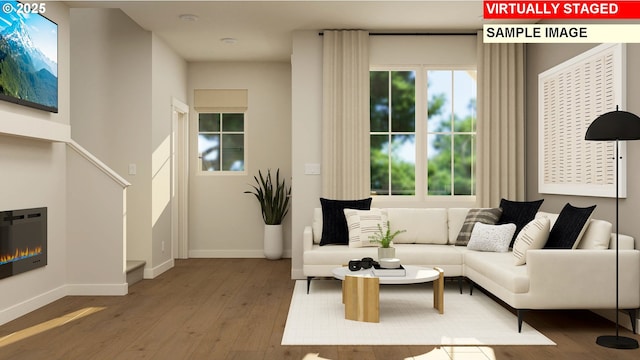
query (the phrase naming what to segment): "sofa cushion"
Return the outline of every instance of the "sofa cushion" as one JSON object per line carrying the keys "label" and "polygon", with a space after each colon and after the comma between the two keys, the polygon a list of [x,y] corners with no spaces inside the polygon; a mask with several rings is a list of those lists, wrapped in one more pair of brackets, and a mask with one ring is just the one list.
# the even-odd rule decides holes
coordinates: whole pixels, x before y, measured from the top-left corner
{"label": "sofa cushion", "polygon": [[[406,265],[433,266],[447,266],[451,265],[460,266],[463,264],[463,255],[459,248],[451,245],[442,245],[432,244],[428,245],[420,244],[395,244],[396,253],[396,257],[400,259],[401,263]],[[371,247],[355,248],[351,248],[346,245],[324,246],[314,245],[310,251],[305,251],[303,255],[303,260],[305,265],[328,265],[332,267],[342,266],[348,264],[349,260],[370,257],[377,260],[377,248]]]}
{"label": "sofa cushion", "polygon": [[502,210],[499,208],[482,208],[478,209],[470,209],[467,214],[458,236],[455,244],[458,246],[464,246],[468,244],[474,227],[476,223],[480,223],[492,225],[496,223],[501,216]]}
{"label": "sofa cushion", "polygon": [[502,215],[496,224],[503,224],[512,223],[516,225],[516,230],[509,246],[512,247],[517,235],[525,225],[534,219],[544,199],[533,201],[511,201],[503,198],[500,202],[500,207],[502,210]]}
{"label": "sofa cushion", "polygon": [[479,252],[470,250],[464,253],[465,274],[472,273],[467,269],[471,269],[485,277],[490,279],[495,283],[513,293],[517,294],[528,293],[530,284],[529,276],[527,272],[527,266],[515,266],[513,263],[513,256],[508,252],[504,253],[490,252]]}
{"label": "sofa cushion", "polygon": [[392,232],[399,230],[405,230],[405,232],[398,234],[394,239],[394,244],[411,243],[434,244],[448,244],[447,221],[447,210],[444,208],[388,208],[387,211],[391,229]]}
{"label": "sofa cushion", "polygon": [[321,246],[331,244],[348,244],[348,233],[346,219],[343,211],[345,208],[362,210],[369,210],[371,204],[372,198],[356,200],[333,200],[322,198],[320,198],[322,208],[323,222],[322,236],[320,244]]}
{"label": "sofa cushion", "polygon": [[448,208],[448,228],[449,244],[455,244],[458,236],[463,225],[470,208]]}
{"label": "sofa cushion", "polygon": [[588,223],[586,230],[578,245],[578,249],[608,249],[612,231],[612,225],[610,222],[602,220],[591,219]]}
{"label": "sofa cushion", "polygon": [[371,246],[376,247],[380,245],[377,242],[371,241],[370,237],[379,232],[382,231],[383,233],[387,231],[387,214],[386,210],[380,209],[361,210],[349,209],[343,209],[347,223],[349,242],[349,247],[362,247]]}
{"label": "sofa cushion", "polygon": [[517,236],[513,246],[514,265],[524,265],[526,262],[526,252],[530,249],[542,249],[546,243],[550,232],[550,220],[545,217],[536,218],[526,225]]}
{"label": "sofa cushion", "polygon": [[509,248],[509,244],[516,228],[514,224],[489,225],[477,222],[474,227],[467,247],[472,250],[498,252],[507,252]]}
{"label": "sofa cushion", "polygon": [[576,248],[586,229],[590,216],[596,206],[581,208],[575,207],[568,203],[563,208],[550,232],[547,242],[544,249],[571,249]]}

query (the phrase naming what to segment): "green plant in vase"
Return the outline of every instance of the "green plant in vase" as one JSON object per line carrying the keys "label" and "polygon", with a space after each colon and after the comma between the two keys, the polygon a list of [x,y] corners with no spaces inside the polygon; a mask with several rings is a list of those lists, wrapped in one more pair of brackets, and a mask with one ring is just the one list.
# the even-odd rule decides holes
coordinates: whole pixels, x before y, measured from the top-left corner
{"label": "green plant in vase", "polygon": [[395,248],[392,247],[393,243],[393,239],[398,235],[407,231],[405,230],[396,230],[395,232],[391,232],[390,221],[386,221],[386,229],[385,231],[379,223],[378,226],[378,232],[369,237],[370,241],[376,243],[380,244],[378,251],[378,259],[385,258],[395,258]]}
{"label": "green plant in vase", "polygon": [[267,259],[281,259],[283,252],[283,227],[282,223],[289,210],[291,191],[291,187],[286,185],[285,179],[280,178],[279,168],[276,170],[275,179],[272,179],[272,175],[269,169],[268,169],[265,177],[259,169],[259,176],[253,176],[257,185],[251,185],[252,189],[244,192],[254,195],[260,204],[262,216],[265,225],[264,230],[264,254]]}

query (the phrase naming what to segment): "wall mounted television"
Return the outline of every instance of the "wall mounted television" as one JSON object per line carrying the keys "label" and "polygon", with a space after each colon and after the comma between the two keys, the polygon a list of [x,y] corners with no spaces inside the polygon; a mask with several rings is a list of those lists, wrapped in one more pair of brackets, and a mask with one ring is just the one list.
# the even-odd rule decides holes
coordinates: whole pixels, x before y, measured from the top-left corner
{"label": "wall mounted television", "polygon": [[58,67],[57,63],[58,25],[44,16],[46,12],[46,3],[23,3],[16,1],[0,1],[0,99],[54,113],[58,113]]}

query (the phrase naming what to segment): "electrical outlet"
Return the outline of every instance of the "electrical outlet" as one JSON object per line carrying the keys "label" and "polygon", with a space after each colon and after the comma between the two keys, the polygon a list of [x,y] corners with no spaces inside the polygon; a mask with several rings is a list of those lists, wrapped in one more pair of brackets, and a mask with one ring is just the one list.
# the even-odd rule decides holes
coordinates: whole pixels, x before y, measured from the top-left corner
{"label": "electrical outlet", "polygon": [[165,241],[162,241],[161,244],[161,250],[164,254],[165,248]]}

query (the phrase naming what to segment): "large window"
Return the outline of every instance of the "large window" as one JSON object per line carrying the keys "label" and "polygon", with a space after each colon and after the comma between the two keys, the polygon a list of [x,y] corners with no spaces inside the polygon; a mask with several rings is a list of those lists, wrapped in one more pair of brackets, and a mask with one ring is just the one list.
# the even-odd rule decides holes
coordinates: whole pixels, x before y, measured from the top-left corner
{"label": "large window", "polygon": [[475,195],[476,80],[476,70],[431,69],[422,67],[410,69],[375,69],[370,72],[371,154],[371,194],[382,195],[417,196],[421,198],[429,196],[466,196]]}
{"label": "large window", "polygon": [[206,172],[236,172],[245,170],[245,118],[244,113],[200,113],[198,120],[198,149],[200,166],[200,170]]}

